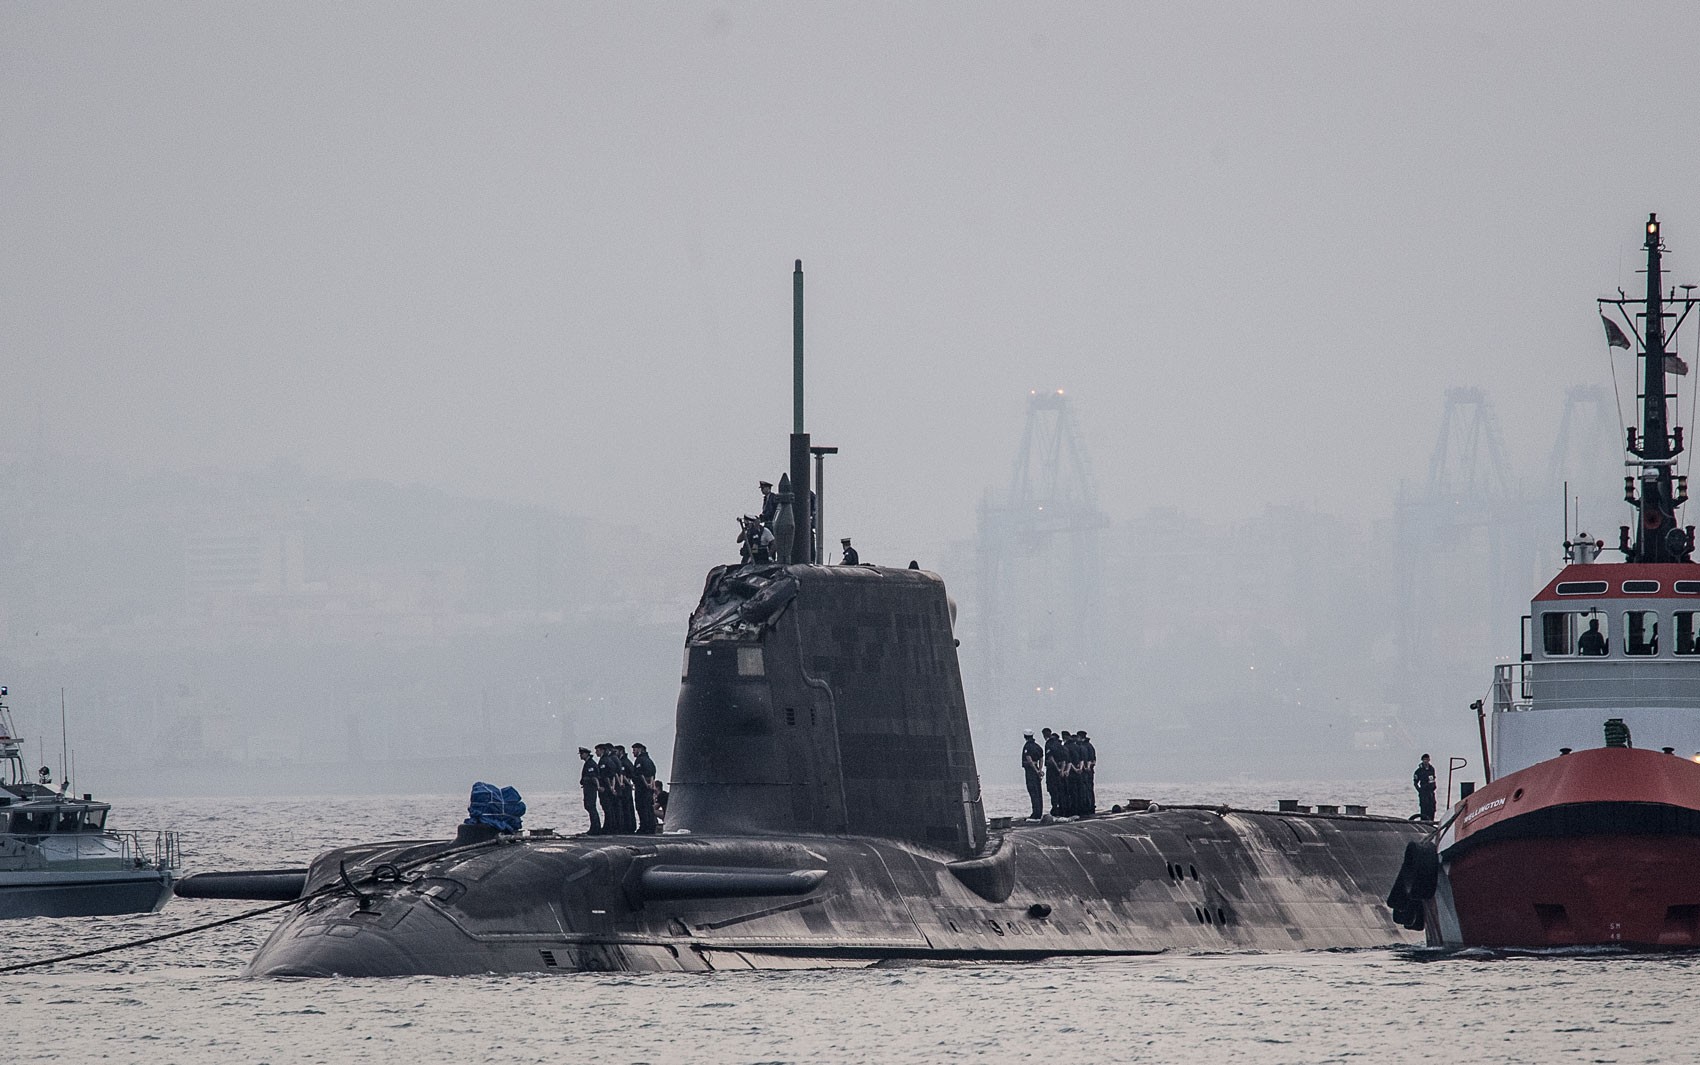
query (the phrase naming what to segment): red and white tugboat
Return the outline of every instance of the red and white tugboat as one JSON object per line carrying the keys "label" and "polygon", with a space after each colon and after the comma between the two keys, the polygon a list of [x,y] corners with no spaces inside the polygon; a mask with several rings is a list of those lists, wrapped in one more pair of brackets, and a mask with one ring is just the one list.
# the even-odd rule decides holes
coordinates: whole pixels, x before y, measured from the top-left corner
{"label": "red and white tugboat", "polygon": [[1533,599],[1520,663],[1496,667],[1490,707],[1477,703],[1488,783],[1452,806],[1431,845],[1412,844],[1390,901],[1404,926],[1425,929],[1430,945],[1502,947],[1608,946],[1700,947],[1700,565],[1693,561],[1694,526],[1678,526],[1678,512],[1689,496],[1677,463],[1684,450],[1682,427],[1670,425],[1667,374],[1687,373],[1675,350],[1675,334],[1696,306],[1693,286],[1662,292],[1660,223],[1651,215],[1646,226],[1646,297],[1599,300],[1609,344],[1640,349],[1641,425],[1627,431],[1626,496],[1637,520],[1620,531],[1621,564],[1598,561],[1603,544],[1584,535],[1565,543],[1566,565]]}

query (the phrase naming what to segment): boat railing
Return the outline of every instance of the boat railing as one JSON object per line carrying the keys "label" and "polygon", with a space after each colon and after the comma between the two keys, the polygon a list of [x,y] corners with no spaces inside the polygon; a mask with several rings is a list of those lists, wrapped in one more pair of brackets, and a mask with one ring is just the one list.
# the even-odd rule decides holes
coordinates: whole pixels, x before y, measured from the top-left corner
{"label": "boat railing", "polygon": [[1671,662],[1651,659],[1640,662],[1601,659],[1559,663],[1545,662],[1515,662],[1495,665],[1490,703],[1494,713],[1535,710],[1537,698],[1540,709],[1561,709],[1581,707],[1604,709],[1629,709],[1652,707],[1700,709],[1700,685],[1694,684],[1694,667],[1700,663]]}
{"label": "boat railing", "polygon": [[1532,677],[1531,662],[1516,662],[1495,665],[1492,689],[1492,706],[1495,713],[1526,711],[1532,707]]}
{"label": "boat railing", "polygon": [[[179,833],[174,830],[159,830],[155,831],[107,829],[99,832],[69,833],[0,833],[0,853],[18,853],[20,846],[37,846],[50,839],[61,859],[67,844],[75,856],[72,860],[85,857],[96,861],[113,862],[123,867],[143,868],[154,867],[163,870],[173,870],[179,867],[181,855]],[[90,854],[83,855],[84,848],[77,845],[88,841]]]}
{"label": "boat railing", "polygon": [[174,870],[180,866],[180,844],[179,833],[174,830],[158,830],[153,832],[151,841],[147,839],[148,833],[132,830],[119,833],[132,836],[131,850],[148,864],[163,870]]}

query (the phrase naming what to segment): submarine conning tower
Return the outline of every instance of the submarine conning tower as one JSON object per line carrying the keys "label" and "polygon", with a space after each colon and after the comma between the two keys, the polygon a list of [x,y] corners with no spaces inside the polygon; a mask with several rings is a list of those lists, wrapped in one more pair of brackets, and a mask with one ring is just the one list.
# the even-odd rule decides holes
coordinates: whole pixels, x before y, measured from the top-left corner
{"label": "submarine conning tower", "polygon": [[867,566],[755,564],[714,568],[689,626],[678,707],[668,828],[696,833],[787,833],[852,834],[896,839],[959,856],[978,853],[986,842],[986,827],[952,627],[951,608],[942,579],[928,571]]}

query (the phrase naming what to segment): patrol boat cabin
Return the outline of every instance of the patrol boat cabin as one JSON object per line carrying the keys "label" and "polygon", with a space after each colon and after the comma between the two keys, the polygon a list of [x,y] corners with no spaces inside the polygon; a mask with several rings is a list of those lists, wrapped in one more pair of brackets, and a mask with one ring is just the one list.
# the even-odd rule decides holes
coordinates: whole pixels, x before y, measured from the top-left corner
{"label": "patrol boat cabin", "polygon": [[44,766],[33,780],[27,772],[9,708],[0,702],[0,918],[105,915],[155,911],[170,898],[178,856],[176,832],[141,833],[112,831],[106,825],[112,807],[86,793],[79,798],[69,793],[68,780],[56,791]]}

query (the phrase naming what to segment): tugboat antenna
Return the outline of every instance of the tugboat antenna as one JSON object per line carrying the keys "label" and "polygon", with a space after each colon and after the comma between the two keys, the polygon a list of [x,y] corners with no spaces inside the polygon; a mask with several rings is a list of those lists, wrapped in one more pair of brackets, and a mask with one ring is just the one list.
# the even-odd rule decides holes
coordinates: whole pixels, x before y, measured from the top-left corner
{"label": "tugboat antenna", "polygon": [[[1674,287],[1668,296],[1662,291],[1662,241],[1657,214],[1650,214],[1646,226],[1646,294],[1644,300],[1630,300],[1619,290],[1619,299],[1600,302],[1615,305],[1627,320],[1631,317],[1625,308],[1640,304],[1644,326],[1640,332],[1643,364],[1641,425],[1628,430],[1627,449],[1631,457],[1625,464],[1639,471],[1625,478],[1625,498],[1640,516],[1632,537],[1630,526],[1620,527],[1620,548],[1628,561],[1638,563],[1687,562],[1694,550],[1693,529],[1677,525],[1677,511],[1687,500],[1684,479],[1673,475],[1678,456],[1685,450],[1682,427],[1669,425],[1667,372],[1686,373],[1687,369],[1667,347],[1666,304],[1680,305],[1683,319],[1696,305],[1690,289],[1677,297]],[[1629,346],[1619,333],[1615,346]]]}

